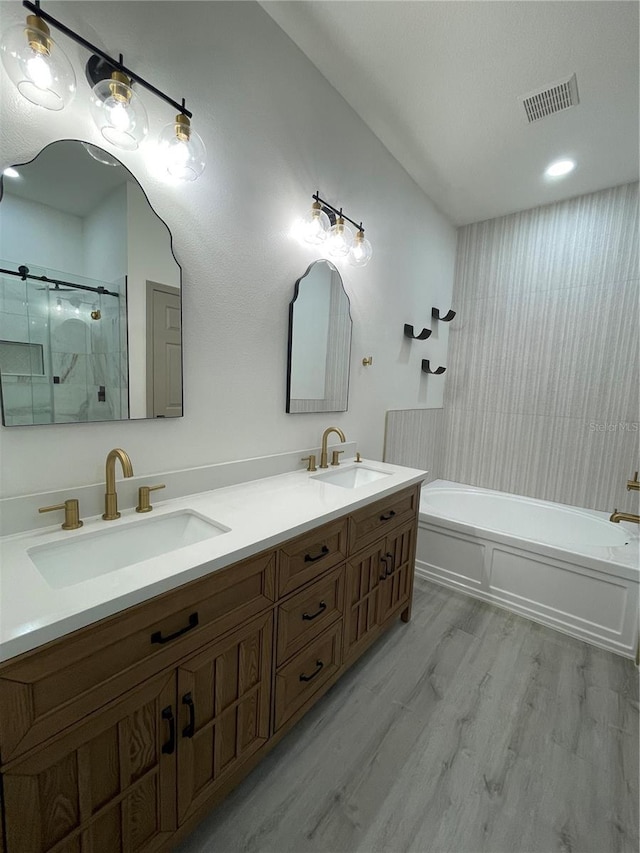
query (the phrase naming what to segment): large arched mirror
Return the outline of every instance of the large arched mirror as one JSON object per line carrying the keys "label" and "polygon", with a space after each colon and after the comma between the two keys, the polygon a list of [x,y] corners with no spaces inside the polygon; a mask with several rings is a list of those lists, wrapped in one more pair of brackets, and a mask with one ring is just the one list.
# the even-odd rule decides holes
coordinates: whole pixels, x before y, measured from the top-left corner
{"label": "large arched mirror", "polygon": [[352,323],[350,313],[350,304],[339,273],[335,266],[326,260],[319,260],[311,265],[303,276],[296,282],[293,299],[290,305],[286,412],[291,413],[304,413],[346,411],[348,404],[349,371]]}
{"label": "large arched mirror", "polygon": [[183,414],[182,384],[181,270],[172,252],[171,235],[166,225],[154,212],[136,178],[117,160],[101,148],[73,140],[62,140],[47,146],[32,162],[17,165],[2,177],[0,206],[0,378],[4,426],[175,417]]}

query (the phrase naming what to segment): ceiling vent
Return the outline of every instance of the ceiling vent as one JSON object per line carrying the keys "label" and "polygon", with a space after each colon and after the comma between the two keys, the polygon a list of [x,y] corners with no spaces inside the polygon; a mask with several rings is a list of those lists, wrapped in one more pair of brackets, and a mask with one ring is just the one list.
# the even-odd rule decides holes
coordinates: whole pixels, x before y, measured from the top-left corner
{"label": "ceiling vent", "polygon": [[536,121],[579,104],[576,75],[574,73],[571,77],[523,97],[523,103],[529,123]]}

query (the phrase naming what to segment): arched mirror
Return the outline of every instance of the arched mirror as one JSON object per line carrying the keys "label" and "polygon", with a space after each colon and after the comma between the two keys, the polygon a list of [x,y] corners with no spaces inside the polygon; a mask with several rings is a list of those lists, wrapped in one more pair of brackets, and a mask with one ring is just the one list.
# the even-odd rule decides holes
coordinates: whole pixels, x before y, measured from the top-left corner
{"label": "arched mirror", "polygon": [[5,172],[0,188],[0,380],[4,426],[175,417],[183,414],[182,382],[181,269],[172,252],[171,235],[165,223],[154,212],[137,180],[119,161],[101,148],[73,140],[50,143],[35,159]]}
{"label": "arched mirror", "polygon": [[348,394],[352,322],[350,314],[350,304],[339,273],[335,266],[325,259],[312,263],[303,276],[296,282],[293,299],[290,304],[287,391],[287,413],[302,413],[345,411],[348,406]]}

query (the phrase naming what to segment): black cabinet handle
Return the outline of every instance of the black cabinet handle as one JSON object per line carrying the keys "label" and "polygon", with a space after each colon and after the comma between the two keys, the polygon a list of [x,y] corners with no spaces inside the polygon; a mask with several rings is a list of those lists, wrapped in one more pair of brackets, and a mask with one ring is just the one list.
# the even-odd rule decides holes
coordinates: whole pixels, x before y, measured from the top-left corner
{"label": "black cabinet handle", "polygon": [[396,566],[395,565],[395,558],[393,554],[387,552],[386,557],[390,560],[391,564],[391,569],[389,570],[387,566],[386,576],[387,575],[388,576],[392,575],[395,570]]}
{"label": "black cabinet handle", "polygon": [[328,554],[330,550],[326,545],[323,545],[321,549],[319,554],[313,556],[309,554],[306,554],[304,560],[306,562],[314,562],[320,559]]}
{"label": "black cabinet handle", "polygon": [[386,521],[391,520],[394,516],[395,518],[396,513],[394,510],[390,510],[387,514],[384,514],[380,515],[379,520],[382,521]]}
{"label": "black cabinet handle", "polygon": [[385,580],[389,573],[388,568],[387,557],[385,556],[381,556],[380,560],[384,565],[384,569],[382,573],[379,577],[381,581]]}
{"label": "black cabinet handle", "polygon": [[161,631],[154,632],[151,636],[151,642],[152,644],[156,643],[163,644],[171,641],[181,636],[194,628],[198,625],[198,613],[196,612],[189,615],[188,625],[179,630],[174,633],[167,636],[162,635]]}
{"label": "black cabinet handle", "polygon": [[303,613],[301,618],[306,621],[310,621],[314,619],[326,610],[327,605],[323,600],[319,604],[319,608],[317,612],[313,614]]}
{"label": "black cabinet handle", "polygon": [[175,720],[171,706],[167,706],[162,710],[161,715],[163,720],[167,720],[169,723],[169,740],[162,747],[162,754],[173,754],[175,750]]}
{"label": "black cabinet handle", "polygon": [[311,675],[307,675],[301,674],[298,679],[302,682],[309,682],[319,674],[322,669],[324,665],[321,660],[316,660],[316,669]]}
{"label": "black cabinet handle", "polygon": [[186,738],[191,738],[194,736],[195,728],[195,708],[191,693],[189,692],[182,697],[182,704],[187,706],[189,710],[189,724],[183,729],[182,736]]}

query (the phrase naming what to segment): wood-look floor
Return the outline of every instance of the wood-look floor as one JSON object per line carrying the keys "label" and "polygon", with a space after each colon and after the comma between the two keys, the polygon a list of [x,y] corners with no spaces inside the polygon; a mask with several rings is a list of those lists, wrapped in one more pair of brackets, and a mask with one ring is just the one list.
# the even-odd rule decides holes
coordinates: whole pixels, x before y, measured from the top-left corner
{"label": "wood-look floor", "polygon": [[497,608],[417,579],[412,622],[399,623],[358,662],[223,804],[218,807],[178,849],[182,853],[516,853],[638,853],[638,677],[633,662],[595,648]]}

